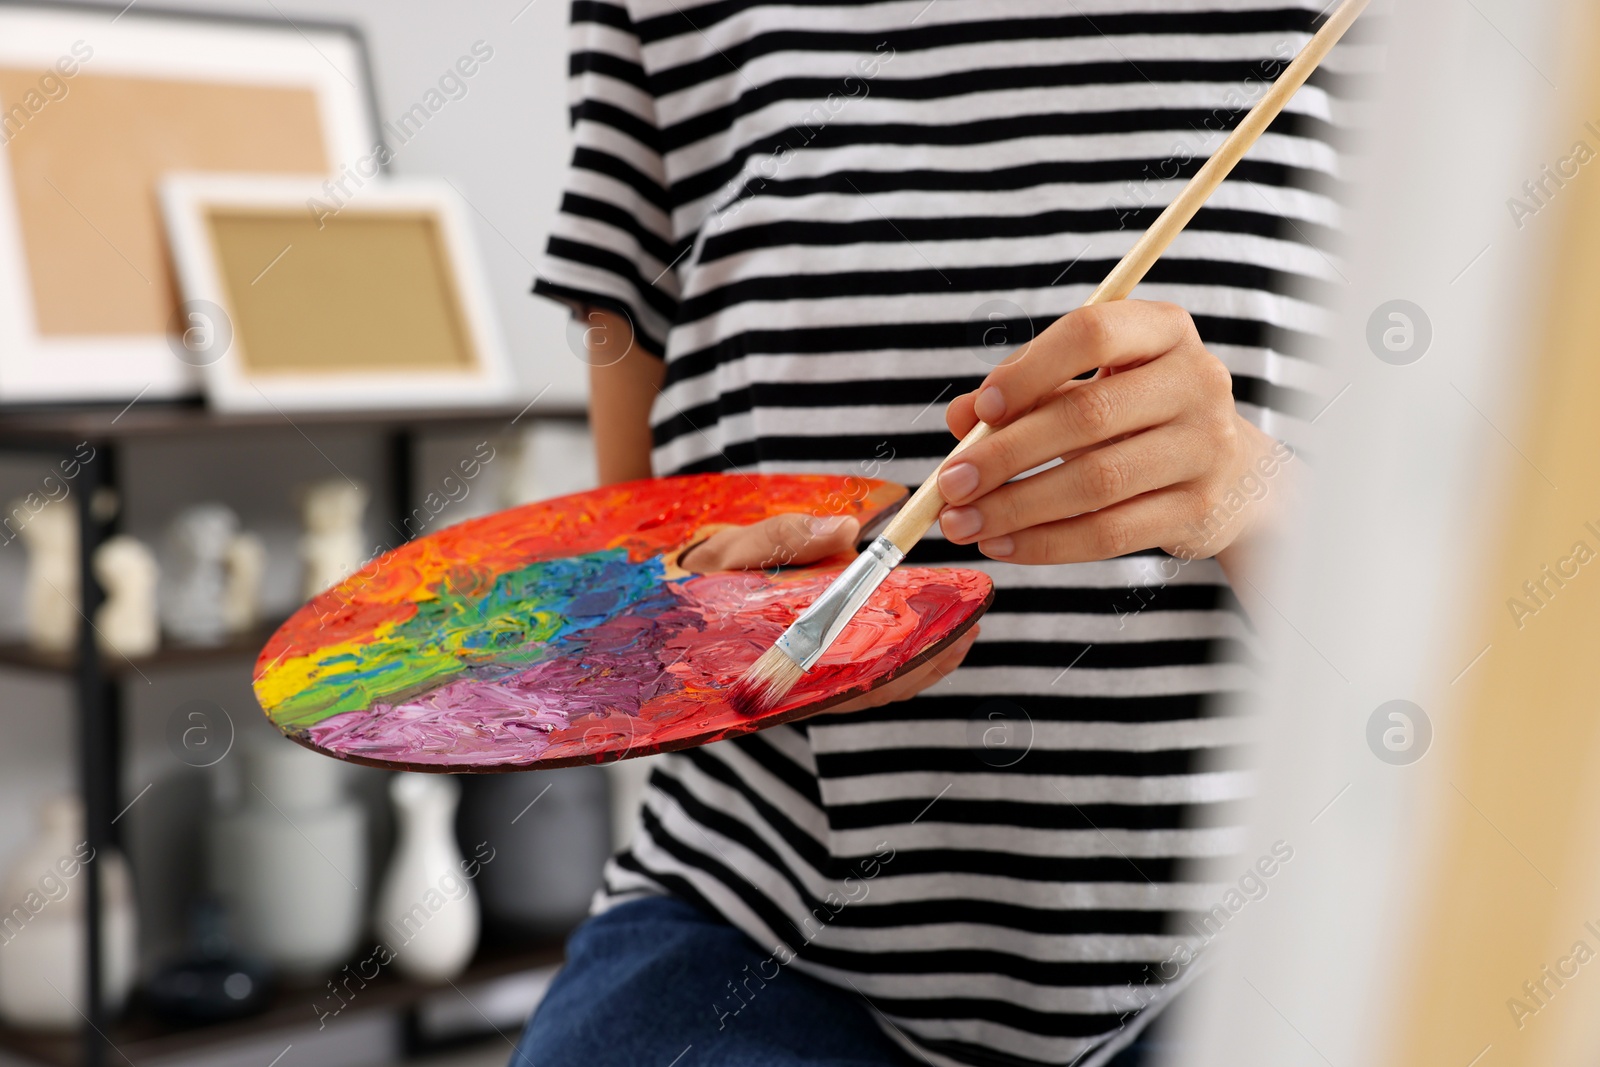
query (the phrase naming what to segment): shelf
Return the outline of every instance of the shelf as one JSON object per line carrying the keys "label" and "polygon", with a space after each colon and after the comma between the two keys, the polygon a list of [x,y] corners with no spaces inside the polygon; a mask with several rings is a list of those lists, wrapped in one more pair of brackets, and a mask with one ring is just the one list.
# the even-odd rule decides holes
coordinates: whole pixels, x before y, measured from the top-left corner
{"label": "shelf", "polygon": [[[139,1063],[196,1053],[275,1031],[315,1029],[313,1006],[327,997],[326,976],[323,980],[281,984],[265,1012],[243,1019],[200,1026],[175,1026],[141,1012],[135,1004],[107,1034],[126,1060],[113,1055],[113,1061]],[[504,938],[485,936],[474,961],[453,985],[460,988],[560,963],[563,954],[560,940],[507,944]],[[341,1018],[410,1008],[432,994],[451,990],[452,984],[416,982],[386,970],[359,992],[341,1014]],[[16,1030],[0,1025],[0,1050],[51,1067],[77,1067],[81,1063],[80,1034]]]}
{"label": "shelf", "polygon": [[362,410],[225,413],[211,410],[198,403],[141,401],[131,404],[81,405],[0,410],[0,447],[27,448],[71,445],[83,441],[100,442],[258,430],[343,427],[378,429],[446,429],[452,426],[468,427],[497,422],[522,425],[538,419],[582,420],[586,414],[581,406],[537,400],[517,404],[413,410]]}
{"label": "shelf", "polygon": [[[414,471],[426,434],[455,431],[489,434],[515,432],[542,421],[583,422],[583,407],[540,397],[507,404],[418,410],[222,413],[195,402],[134,401],[129,403],[0,407],[0,450],[54,460],[76,453],[79,463],[72,491],[80,521],[79,584],[91,617],[98,603],[98,587],[90,562],[102,539],[112,533],[126,443],[171,442],[193,453],[230,434],[301,436],[308,440],[342,430],[385,437],[383,453],[391,505],[402,518],[414,504]],[[115,1063],[210,1063],[253,1042],[288,1040],[317,1044],[314,1005],[325,995],[326,975],[319,982],[281,985],[266,1012],[234,1022],[180,1028],[160,1021],[135,1004],[111,1025],[96,1004],[79,1032],[45,1033],[0,1028],[0,1062],[101,1067]],[[150,655],[131,660],[112,652],[79,659],[77,648],[61,653],[39,652],[19,642],[0,643],[0,667],[74,678],[79,726],[76,735],[78,784],[84,801],[87,842],[108,848],[114,840],[120,791],[122,687],[105,683],[163,670],[212,665],[248,668],[276,627],[265,625],[211,647],[166,644]],[[364,1055],[363,1033],[381,1035],[391,1028],[408,1043],[416,1036],[408,1030],[450,996],[451,986],[417,983],[386,972],[370,982],[339,1016],[361,1020],[360,1026],[342,1033]],[[477,958],[456,984],[466,989],[492,987],[505,992],[495,979],[528,974],[507,984],[516,987],[543,979],[536,973],[560,963],[560,944],[486,936]],[[89,917],[100,914],[92,892],[81,909]],[[95,450],[93,461],[78,443],[87,441]],[[99,963],[85,955],[90,975]]]}
{"label": "shelf", "polygon": [[[165,644],[148,656],[128,658],[115,653],[101,652],[100,657],[101,670],[111,677],[124,677],[154,670],[235,663],[242,659],[254,659],[283,620],[279,620],[230,637],[220,644],[208,646]],[[0,642],[0,666],[48,674],[71,674],[78,669],[78,659],[75,651],[63,652],[40,651],[20,642]]]}

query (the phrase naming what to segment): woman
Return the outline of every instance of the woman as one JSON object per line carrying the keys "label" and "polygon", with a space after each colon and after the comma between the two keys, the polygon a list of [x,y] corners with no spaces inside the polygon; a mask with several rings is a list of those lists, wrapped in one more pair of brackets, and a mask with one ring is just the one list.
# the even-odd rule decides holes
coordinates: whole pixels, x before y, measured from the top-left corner
{"label": "woman", "polygon": [[[533,1064],[1133,1064],[1149,1023],[1197,973],[1191,919],[1213,910],[1233,872],[1240,730],[1207,699],[1243,683],[1228,652],[1247,632],[1229,583],[1296,474],[1286,458],[1309,409],[1310,370],[1290,346],[1317,325],[1316,309],[1285,292],[1331,271],[1306,238],[1332,221],[1332,202],[1306,187],[1332,169],[1323,81],[1313,82],[1150,275],[1138,301],[1071,313],[1313,30],[1317,1],[935,0],[865,4],[579,0],[572,9],[574,162],[536,291],[571,304],[585,321],[601,478],[607,481],[694,471],[833,472],[919,483],[979,416],[1004,428],[941,477],[951,507],[911,561],[980,567],[998,587],[980,636],[848,710],[665,758],[653,773],[637,838],[609,867],[605,888],[518,1052]],[[855,544],[854,521],[793,515],[710,538],[685,560],[696,571],[817,559]]]}

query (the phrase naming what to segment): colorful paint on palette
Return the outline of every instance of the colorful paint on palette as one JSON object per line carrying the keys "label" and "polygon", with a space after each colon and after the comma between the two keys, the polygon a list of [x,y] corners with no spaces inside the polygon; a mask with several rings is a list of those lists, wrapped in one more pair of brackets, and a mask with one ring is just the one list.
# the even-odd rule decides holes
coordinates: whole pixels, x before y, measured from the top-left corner
{"label": "colorful paint on palette", "polygon": [[297,741],[336,757],[378,765],[456,771],[508,770],[598,762],[705,743],[822,710],[904,672],[959,636],[986,608],[993,591],[984,574],[961,570],[905,568],[896,571],[784,703],[757,718],[740,715],[722,697],[728,688],[835,576],[839,566],[691,575],[676,567],[676,555],[722,525],[746,525],[778,513],[853,514],[868,522],[905,493],[899,486],[864,479],[789,475],[697,475],[636,482],[517,508],[441,530],[390,552],[302,607],[260,653],[254,687],[271,722]]}

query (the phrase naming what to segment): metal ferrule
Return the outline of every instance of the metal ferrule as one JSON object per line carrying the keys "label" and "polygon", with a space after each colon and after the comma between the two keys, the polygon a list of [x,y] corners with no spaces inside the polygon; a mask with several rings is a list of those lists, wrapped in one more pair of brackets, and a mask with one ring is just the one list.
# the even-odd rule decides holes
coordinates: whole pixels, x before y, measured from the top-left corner
{"label": "metal ferrule", "polygon": [[873,541],[823,593],[777,640],[776,646],[803,669],[810,671],[851,619],[888,575],[904,558],[904,553],[883,536]]}

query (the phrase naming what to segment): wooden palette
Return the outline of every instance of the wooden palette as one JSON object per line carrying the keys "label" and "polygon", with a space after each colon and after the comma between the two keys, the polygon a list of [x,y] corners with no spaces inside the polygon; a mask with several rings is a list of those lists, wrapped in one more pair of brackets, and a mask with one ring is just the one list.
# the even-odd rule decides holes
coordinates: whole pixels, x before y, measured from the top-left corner
{"label": "wooden palette", "polygon": [[733,474],[684,476],[633,482],[515,508],[444,529],[390,551],[304,606],[280,628],[260,654],[255,673],[255,693],[272,723],[300,744],[343,760],[397,769],[487,773],[588,764],[695,746],[817,713],[875,688],[928,660],[966,631],[988,607],[994,593],[988,576],[969,570],[900,567],[784,702],[760,716],[744,716],[724,700],[725,692],[847,563],[845,556],[807,568],[691,574],[677,566],[677,556],[722,525],[745,525],[785,512],[857,516],[866,525],[905,495],[899,485],[853,477]]}

